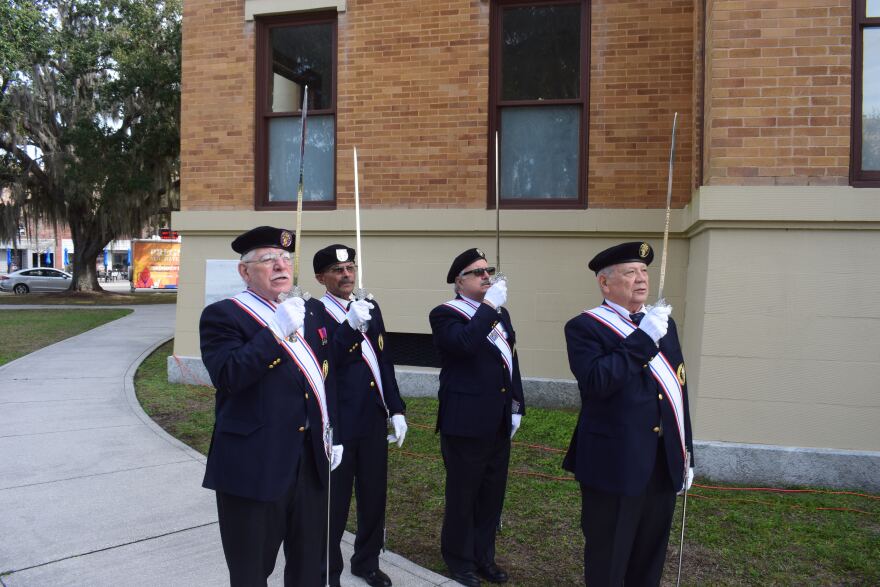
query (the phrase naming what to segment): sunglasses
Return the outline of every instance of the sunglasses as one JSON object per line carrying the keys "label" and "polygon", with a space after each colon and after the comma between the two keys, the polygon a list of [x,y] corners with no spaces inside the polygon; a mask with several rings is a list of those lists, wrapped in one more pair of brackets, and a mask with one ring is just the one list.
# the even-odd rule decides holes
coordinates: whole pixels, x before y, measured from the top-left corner
{"label": "sunglasses", "polygon": [[471,270],[465,271],[460,273],[459,276],[463,277],[472,274],[478,277],[482,277],[487,274],[490,276],[494,275],[496,271],[496,267],[486,267],[484,268],[476,268]]}

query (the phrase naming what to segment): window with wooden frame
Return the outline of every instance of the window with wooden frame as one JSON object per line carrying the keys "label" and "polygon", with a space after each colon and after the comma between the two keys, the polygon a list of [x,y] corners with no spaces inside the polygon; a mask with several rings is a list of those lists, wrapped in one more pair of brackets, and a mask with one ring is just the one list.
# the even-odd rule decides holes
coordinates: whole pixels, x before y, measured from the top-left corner
{"label": "window with wooden frame", "polygon": [[589,4],[584,0],[499,0],[492,3],[490,38],[489,185],[488,208],[495,207],[495,140],[498,136],[500,203],[502,208],[586,208],[586,185],[588,109],[589,35]]}
{"label": "window with wooden frame", "polygon": [[259,18],[256,27],[256,78],[255,207],[259,210],[295,208],[300,174],[303,98],[308,85],[308,100],[303,177],[303,199],[305,209],[334,209],[336,205],[336,71],[337,21],[335,12]]}
{"label": "window with wooden frame", "polygon": [[859,187],[880,187],[880,0],[853,0],[853,83],[852,128],[850,177],[851,185]]}

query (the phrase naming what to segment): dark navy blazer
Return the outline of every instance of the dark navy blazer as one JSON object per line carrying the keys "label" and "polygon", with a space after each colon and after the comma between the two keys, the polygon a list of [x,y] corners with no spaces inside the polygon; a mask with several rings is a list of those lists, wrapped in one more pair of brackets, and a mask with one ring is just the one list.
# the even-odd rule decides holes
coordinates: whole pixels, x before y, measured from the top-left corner
{"label": "dark navy blazer", "polygon": [[[302,373],[269,329],[263,327],[231,300],[222,300],[205,307],[200,322],[200,342],[202,357],[216,391],[215,424],[203,484],[207,488],[259,501],[278,500],[294,481],[304,442],[304,434],[310,434],[319,476],[326,484],[327,464],[321,436],[321,416],[318,404]],[[306,313],[303,333],[321,365],[329,358],[328,345],[322,345],[322,330],[325,326],[323,305],[315,300],[306,302]],[[331,423],[336,423],[334,374],[329,362],[325,388]]]}
{"label": "dark navy blazer", "polygon": [[[327,312],[326,319],[335,365],[339,423],[338,430],[342,442],[364,437],[370,420],[363,416],[374,405],[384,411],[379,391],[371,370],[362,355],[363,336],[359,331],[351,328],[347,320],[339,323]],[[386,333],[380,307],[374,299],[369,301],[375,306],[370,312],[371,317],[366,334],[377,354],[386,406],[390,415],[405,413],[405,405],[400,395],[393,364],[384,349]]]}
{"label": "dark navy blazer", "polygon": [[[436,306],[429,315],[434,342],[440,354],[441,364],[437,430],[444,434],[467,437],[487,437],[495,435],[502,425],[509,432],[511,424],[512,399],[520,403],[517,413],[524,414],[525,408],[518,358],[515,347],[516,337],[508,312],[504,307],[501,314],[486,304],[482,303],[470,321],[459,312],[445,305]],[[508,342],[513,350],[513,373],[509,372],[499,349],[486,338],[499,319],[508,335]]]}
{"label": "dark navy blazer", "polygon": [[[674,489],[679,490],[683,483],[684,462],[673,408],[646,365],[658,352],[657,346],[645,332],[637,329],[624,339],[589,315],[583,313],[566,323],[565,332],[570,367],[578,382],[582,404],[579,417],[563,467],[573,472],[580,483],[596,490],[632,496],[641,494],[646,486],[656,461],[658,434],[653,428],[661,426],[669,473]],[[683,357],[674,320],[670,318],[668,332],[660,341],[660,349],[684,382],[682,386],[686,446],[693,456],[692,440]]]}

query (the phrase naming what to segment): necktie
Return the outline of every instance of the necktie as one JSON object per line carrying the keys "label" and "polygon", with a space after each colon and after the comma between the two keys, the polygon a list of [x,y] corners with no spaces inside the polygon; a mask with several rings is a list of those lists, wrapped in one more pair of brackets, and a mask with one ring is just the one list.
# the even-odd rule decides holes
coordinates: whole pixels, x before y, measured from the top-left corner
{"label": "necktie", "polygon": [[643,312],[639,312],[631,314],[630,315],[630,319],[637,325],[639,324],[645,315],[645,313]]}

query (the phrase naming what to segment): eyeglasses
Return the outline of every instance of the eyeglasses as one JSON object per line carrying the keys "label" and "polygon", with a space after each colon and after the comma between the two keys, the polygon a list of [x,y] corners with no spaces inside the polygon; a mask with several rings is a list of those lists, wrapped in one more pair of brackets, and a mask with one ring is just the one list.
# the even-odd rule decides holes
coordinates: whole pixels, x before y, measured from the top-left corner
{"label": "eyeglasses", "polygon": [[350,264],[352,265],[338,266],[334,266],[330,267],[327,271],[336,275],[341,275],[347,272],[351,273],[355,273],[357,270],[357,264]]}
{"label": "eyeglasses", "polygon": [[459,276],[463,277],[472,274],[478,277],[481,277],[487,274],[490,276],[494,275],[496,271],[496,267],[486,267],[484,268],[476,268],[471,270],[465,271],[460,273]]}
{"label": "eyeglasses", "polygon": [[289,265],[291,261],[291,255],[287,252],[280,253],[271,253],[263,255],[259,259],[244,261],[244,263],[257,264],[268,266],[273,264],[277,261]]}

